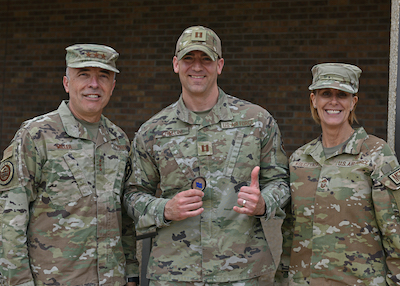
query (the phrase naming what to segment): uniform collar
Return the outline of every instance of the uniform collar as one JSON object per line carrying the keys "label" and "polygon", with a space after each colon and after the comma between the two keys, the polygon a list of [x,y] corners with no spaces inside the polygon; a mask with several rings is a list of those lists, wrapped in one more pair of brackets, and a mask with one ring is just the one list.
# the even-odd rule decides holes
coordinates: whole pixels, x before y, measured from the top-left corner
{"label": "uniform collar", "polygon": [[[86,139],[89,140],[93,140],[87,131],[80,122],[76,120],[74,116],[70,110],[68,106],[68,100],[63,100],[58,109],[64,129],[68,136],[76,138]],[[110,122],[107,118],[101,115],[99,126],[99,130],[98,135],[96,140],[97,146],[105,142],[110,141],[116,138],[116,135],[112,128],[108,128]]]}
{"label": "uniform collar", "polygon": [[218,101],[210,111],[210,113],[203,119],[195,113],[189,110],[185,105],[183,101],[182,94],[177,103],[176,113],[179,119],[184,122],[191,124],[197,124],[205,126],[212,125],[217,123],[221,121],[228,121],[233,119],[233,116],[229,107],[228,97],[226,93],[222,89],[218,87],[219,92]]}
{"label": "uniform collar", "polygon": [[[350,138],[349,142],[340,150],[335,154],[333,156],[346,153],[347,154],[357,155],[361,152],[361,148],[364,141],[368,138],[368,135],[362,126],[361,128],[356,129]],[[304,151],[304,154],[312,156],[314,159],[322,164],[321,160],[323,161],[325,160],[325,156],[322,141],[322,133],[319,137],[308,144]]]}

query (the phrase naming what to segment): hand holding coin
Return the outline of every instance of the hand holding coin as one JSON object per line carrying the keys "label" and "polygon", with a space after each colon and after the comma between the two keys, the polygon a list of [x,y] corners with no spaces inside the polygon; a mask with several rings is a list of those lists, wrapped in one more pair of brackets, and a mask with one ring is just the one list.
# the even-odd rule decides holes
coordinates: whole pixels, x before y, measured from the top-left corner
{"label": "hand holding coin", "polygon": [[206,182],[205,178],[201,177],[196,177],[192,182],[191,187],[192,189],[180,192],[167,202],[164,209],[164,219],[172,221],[178,221],[183,220],[189,217],[193,217],[201,214],[204,210],[202,207],[203,204],[202,199],[204,195],[203,191],[206,187]]}

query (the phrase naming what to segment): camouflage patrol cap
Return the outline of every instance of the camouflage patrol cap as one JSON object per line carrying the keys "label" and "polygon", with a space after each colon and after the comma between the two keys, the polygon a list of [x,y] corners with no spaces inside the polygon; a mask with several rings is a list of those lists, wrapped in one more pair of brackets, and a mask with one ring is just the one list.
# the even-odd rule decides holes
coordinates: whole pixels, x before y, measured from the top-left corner
{"label": "camouflage patrol cap", "polygon": [[119,71],[116,67],[116,62],[118,58],[119,54],[112,48],[107,46],[95,44],[76,44],[66,48],[67,53],[66,56],[66,63],[67,67],[75,68],[92,67],[97,67],[119,73]]}
{"label": "camouflage patrol cap", "polygon": [[177,41],[175,54],[179,61],[186,53],[197,50],[205,52],[214,62],[218,57],[222,58],[222,53],[221,42],[219,38],[215,32],[210,29],[206,27],[200,26],[194,26],[188,28],[184,30],[182,34]]}
{"label": "camouflage patrol cap", "polygon": [[359,87],[359,78],[361,74],[362,70],[354,65],[339,63],[324,63],[315,65],[312,69],[313,80],[311,85],[309,86],[309,90],[314,90],[318,89],[331,88],[347,92],[353,94],[357,94]]}

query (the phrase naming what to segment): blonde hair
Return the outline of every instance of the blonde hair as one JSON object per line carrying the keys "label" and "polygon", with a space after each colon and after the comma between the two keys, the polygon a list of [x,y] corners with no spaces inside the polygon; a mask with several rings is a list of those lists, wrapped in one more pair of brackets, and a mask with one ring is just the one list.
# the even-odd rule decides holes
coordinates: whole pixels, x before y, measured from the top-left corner
{"label": "blonde hair", "polygon": [[[311,98],[310,96],[310,108],[312,117],[316,123],[320,125],[321,124],[321,120],[318,114],[318,112],[316,108],[315,109]],[[354,106],[349,115],[348,120],[350,124],[351,126],[355,120],[356,123],[359,123],[356,117],[355,111],[357,106],[358,101],[357,101]],[[313,90],[312,93],[316,94],[318,90]],[[352,96],[357,96],[357,92],[356,94],[352,94]]]}

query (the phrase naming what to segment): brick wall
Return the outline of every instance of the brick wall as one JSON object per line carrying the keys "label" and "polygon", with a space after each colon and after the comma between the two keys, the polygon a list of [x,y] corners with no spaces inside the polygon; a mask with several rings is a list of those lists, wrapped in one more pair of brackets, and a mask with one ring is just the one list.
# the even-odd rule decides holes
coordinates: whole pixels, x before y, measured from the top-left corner
{"label": "brick wall", "polygon": [[43,0],[39,1],[17,0],[0,0],[0,149],[4,150],[23,120],[42,114],[57,108],[61,100],[69,98],[62,86],[62,77],[65,71],[65,47],[75,43],[100,43],[112,46],[121,54],[118,64],[121,74],[117,76],[117,85],[110,103],[104,114],[125,130],[130,138],[142,123],[158,111],[178,99],[180,88],[178,76],[173,73],[171,62],[177,38],[186,27],[197,24],[205,25],[215,30],[221,39],[225,66],[218,84],[228,93],[248,100],[267,108],[278,121],[283,135],[286,150],[290,153],[319,134],[321,129],[311,120],[308,102],[308,86],[311,82],[310,67],[319,62],[343,62],[356,64],[363,70],[357,113],[360,122],[369,132],[386,139],[390,20],[390,0],[253,0],[202,0],[172,0],[136,1],[114,0]]}

